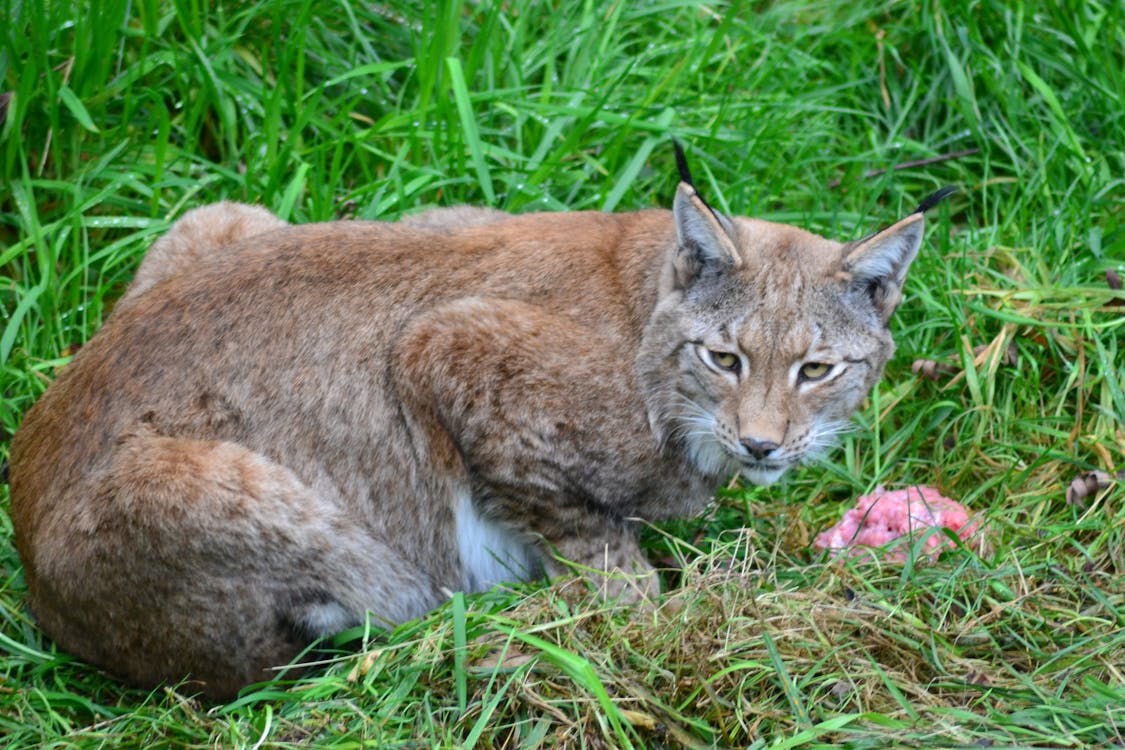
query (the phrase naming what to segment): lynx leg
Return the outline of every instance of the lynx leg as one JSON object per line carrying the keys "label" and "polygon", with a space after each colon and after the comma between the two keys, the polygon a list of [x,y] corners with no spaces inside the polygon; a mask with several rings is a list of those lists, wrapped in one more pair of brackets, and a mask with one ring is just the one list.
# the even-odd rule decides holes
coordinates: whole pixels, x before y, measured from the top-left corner
{"label": "lynx leg", "polygon": [[631,363],[594,331],[532,305],[514,301],[472,298],[446,305],[416,320],[406,331],[394,358],[399,391],[431,435],[430,444],[441,443],[435,433],[454,443],[464,460],[477,512],[521,534],[542,540],[540,554],[549,572],[562,573],[568,568],[555,555],[569,561],[610,598],[640,599],[658,592],[656,576],[637,545],[635,524],[629,520],[636,495],[645,492],[644,482],[634,482],[633,474],[645,474],[655,448],[642,404],[629,402]]}
{"label": "lynx leg", "polygon": [[212,698],[228,697],[244,685],[272,677],[316,638],[361,622],[369,608],[377,618],[398,622],[426,611],[442,599],[423,573],[405,566],[391,548],[352,524],[338,506],[315,495],[287,469],[237,445],[160,437],[142,430],[121,440],[108,470],[80,501],[44,520],[27,556],[31,607],[47,631],[64,648],[133,682],[149,685],[188,678]]}
{"label": "lynx leg", "polygon": [[654,568],[645,559],[637,542],[635,530],[631,528],[601,534],[595,533],[584,536],[573,536],[554,542],[556,556],[546,563],[547,571],[554,576],[575,572],[591,583],[604,599],[625,602],[651,601],[660,594],[659,579]]}
{"label": "lynx leg", "polygon": [[183,271],[190,271],[205,263],[217,252],[243,239],[289,225],[263,207],[225,201],[189,211],[172,225],[168,232],[159,238],[148,251],[127,291],[118,302],[118,307],[131,301],[160,281]]}

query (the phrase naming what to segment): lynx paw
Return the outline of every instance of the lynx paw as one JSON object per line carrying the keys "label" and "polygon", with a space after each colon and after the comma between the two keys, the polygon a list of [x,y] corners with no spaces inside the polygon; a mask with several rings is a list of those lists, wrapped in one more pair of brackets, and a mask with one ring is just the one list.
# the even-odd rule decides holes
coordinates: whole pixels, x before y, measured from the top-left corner
{"label": "lynx paw", "polygon": [[558,555],[549,567],[551,574],[576,574],[575,581],[580,581],[593,589],[604,601],[630,604],[642,602],[654,603],[660,595],[659,577],[654,568],[643,558],[634,540],[629,539],[627,544],[612,545],[607,543],[596,546],[587,544],[576,550],[579,545],[574,543],[559,545]]}

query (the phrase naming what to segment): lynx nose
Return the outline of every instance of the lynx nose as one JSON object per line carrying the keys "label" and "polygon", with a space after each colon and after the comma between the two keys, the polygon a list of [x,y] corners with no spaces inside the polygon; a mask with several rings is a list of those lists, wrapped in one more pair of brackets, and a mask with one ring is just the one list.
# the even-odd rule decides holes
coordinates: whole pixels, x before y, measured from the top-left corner
{"label": "lynx nose", "polygon": [[779,443],[771,440],[763,440],[751,437],[740,439],[742,445],[750,455],[757,459],[765,459],[771,452],[780,447]]}

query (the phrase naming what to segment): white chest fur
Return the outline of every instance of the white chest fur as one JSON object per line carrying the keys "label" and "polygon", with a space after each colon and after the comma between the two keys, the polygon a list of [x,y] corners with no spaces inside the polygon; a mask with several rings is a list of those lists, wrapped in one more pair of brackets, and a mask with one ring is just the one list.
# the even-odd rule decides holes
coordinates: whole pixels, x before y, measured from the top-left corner
{"label": "white chest fur", "polygon": [[501,524],[482,517],[476,510],[468,493],[464,491],[458,498],[455,510],[458,545],[462,567],[462,587],[467,592],[477,592],[486,590],[501,582],[521,582],[540,574],[541,568],[536,554],[530,543],[515,532]]}

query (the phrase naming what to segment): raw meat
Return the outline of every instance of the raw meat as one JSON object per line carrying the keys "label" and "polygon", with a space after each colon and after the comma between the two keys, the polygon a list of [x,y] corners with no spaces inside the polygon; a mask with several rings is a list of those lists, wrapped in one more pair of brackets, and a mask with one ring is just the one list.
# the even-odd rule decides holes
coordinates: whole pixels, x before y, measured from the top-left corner
{"label": "raw meat", "polygon": [[867,554],[858,547],[881,547],[901,538],[901,543],[893,545],[882,551],[886,558],[896,562],[905,562],[910,552],[912,540],[927,534],[922,552],[932,560],[936,558],[942,549],[952,546],[952,541],[943,533],[929,533],[932,528],[947,528],[955,532],[962,541],[967,541],[978,531],[978,524],[963,505],[942,495],[934,487],[914,486],[901,490],[887,491],[880,485],[872,494],[861,496],[855,507],[847,511],[838,523],[818,536],[814,543],[816,547],[832,550],[838,554],[855,556]]}

